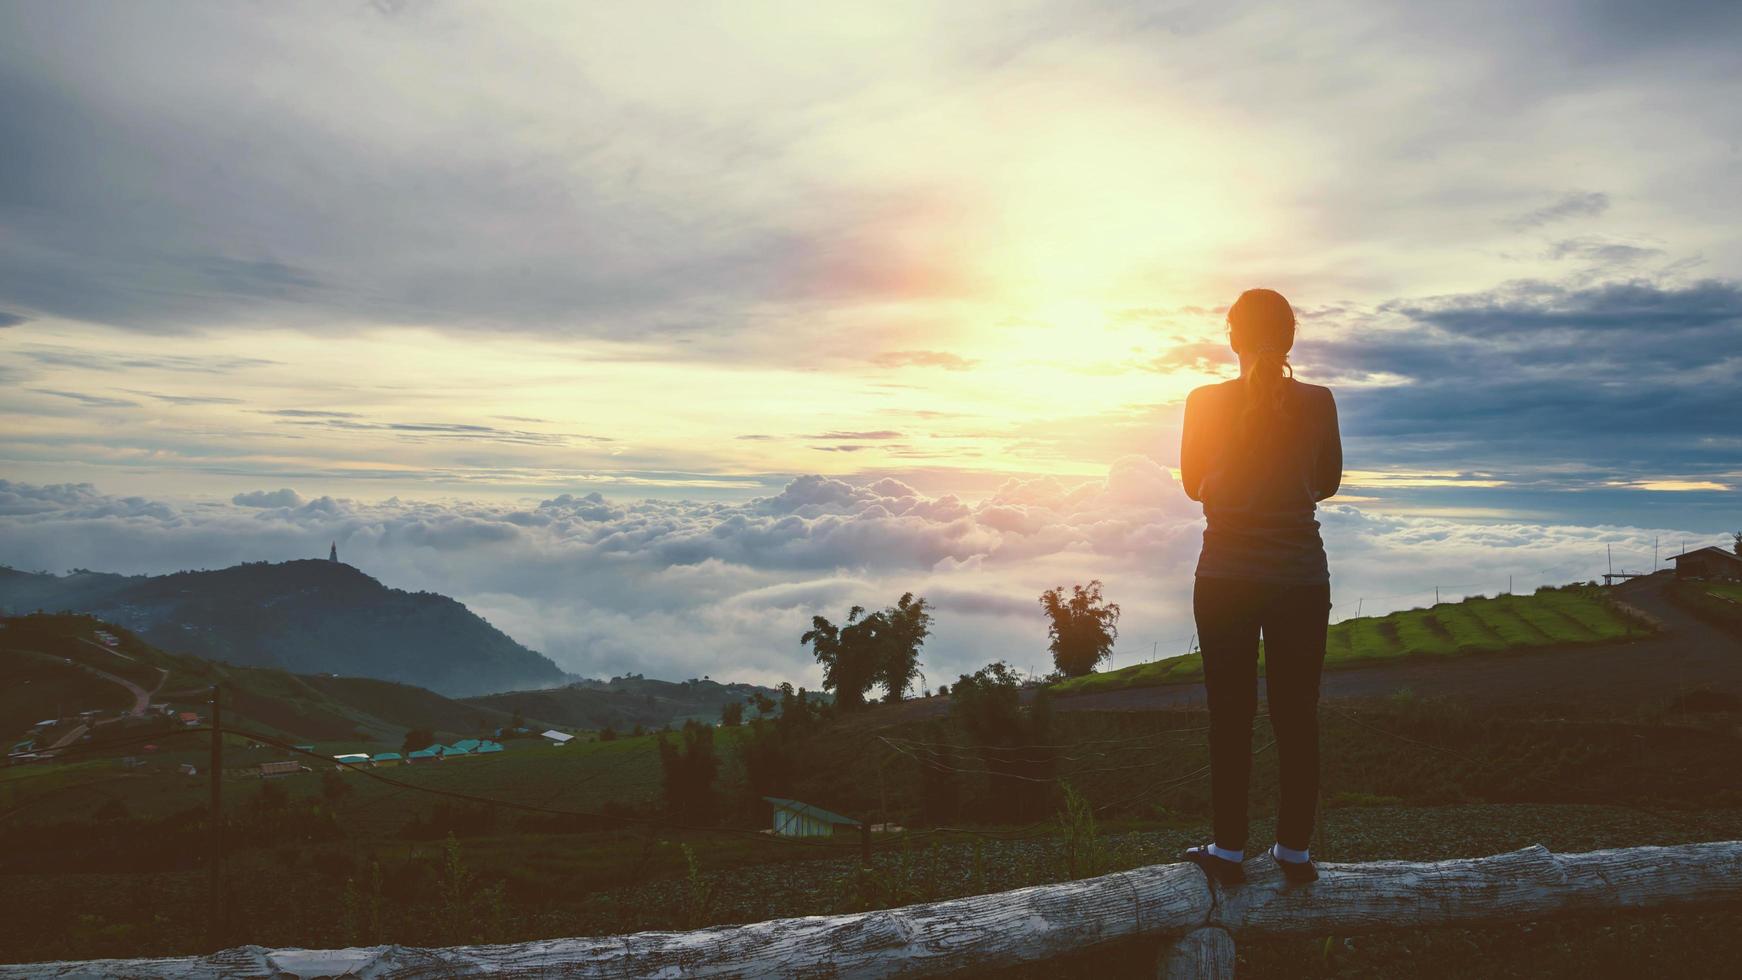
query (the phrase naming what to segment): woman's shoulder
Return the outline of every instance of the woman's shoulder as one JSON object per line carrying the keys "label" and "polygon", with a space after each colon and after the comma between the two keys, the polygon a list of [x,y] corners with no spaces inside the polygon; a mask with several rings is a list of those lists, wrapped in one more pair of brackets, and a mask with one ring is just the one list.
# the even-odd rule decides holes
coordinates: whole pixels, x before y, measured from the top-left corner
{"label": "woman's shoulder", "polygon": [[1295,387],[1296,394],[1314,402],[1330,403],[1335,401],[1332,391],[1329,387],[1302,382],[1294,379],[1289,379]]}
{"label": "woman's shoulder", "polygon": [[1237,378],[1203,385],[1192,390],[1188,395],[1188,404],[1194,402],[1202,403],[1208,401],[1218,400],[1233,395],[1237,395],[1242,382]]}

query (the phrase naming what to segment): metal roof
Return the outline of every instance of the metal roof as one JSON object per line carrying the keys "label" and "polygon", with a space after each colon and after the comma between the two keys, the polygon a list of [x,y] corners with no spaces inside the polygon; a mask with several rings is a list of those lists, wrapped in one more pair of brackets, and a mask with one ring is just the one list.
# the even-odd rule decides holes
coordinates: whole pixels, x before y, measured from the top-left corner
{"label": "metal roof", "polygon": [[554,730],[548,730],[542,733],[542,737],[561,743],[572,740],[575,736]]}
{"label": "metal roof", "polygon": [[1702,555],[1709,552],[1735,562],[1742,563],[1742,557],[1717,546],[1707,546],[1671,556],[1668,560],[1674,560],[1695,555]]}
{"label": "metal roof", "polygon": [[778,809],[787,809],[832,824],[858,826],[861,822],[825,809],[801,802],[782,798],[762,797],[765,801],[769,802]]}

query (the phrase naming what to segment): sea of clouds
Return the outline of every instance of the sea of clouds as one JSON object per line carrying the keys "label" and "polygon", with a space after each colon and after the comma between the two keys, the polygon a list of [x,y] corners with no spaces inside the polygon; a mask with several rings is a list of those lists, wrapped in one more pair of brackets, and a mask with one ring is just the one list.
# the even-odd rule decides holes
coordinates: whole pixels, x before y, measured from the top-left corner
{"label": "sea of clouds", "polygon": [[[925,495],[892,478],[861,484],[819,476],[800,476],[775,495],[737,502],[608,499],[596,493],[518,505],[307,498],[290,488],[238,494],[229,502],[183,502],[107,494],[88,484],[32,485],[0,480],[0,562],[25,570],[88,569],[136,574],[324,556],[335,540],[342,558],[393,587],[450,594],[515,638],[578,674],[603,677],[621,673],[815,684],[819,673],[798,639],[816,613],[839,621],[853,604],[880,608],[910,589],[935,604],[936,626],[922,657],[929,686],[996,659],[1043,671],[1047,668],[1045,624],[1036,599],[1044,588],[1099,578],[1124,611],[1114,666],[1184,651],[1192,634],[1189,591],[1203,522],[1168,470],[1144,456],[1118,458],[1101,481],[1011,480],[984,500]],[[1320,512],[1333,569],[1333,619],[1428,604],[1437,585],[1445,598],[1537,586],[1591,578],[1604,570],[1606,545],[1631,566],[1649,565],[1654,536],[1677,541],[1682,532],[1664,529],[1499,523],[1387,514],[1332,503]]]}

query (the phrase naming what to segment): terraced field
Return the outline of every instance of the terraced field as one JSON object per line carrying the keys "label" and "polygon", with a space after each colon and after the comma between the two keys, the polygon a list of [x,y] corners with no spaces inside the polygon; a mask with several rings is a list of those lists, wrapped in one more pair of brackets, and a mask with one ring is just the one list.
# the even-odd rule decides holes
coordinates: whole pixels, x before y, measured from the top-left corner
{"label": "terraced field", "polygon": [[[1571,586],[1559,589],[1543,589],[1534,594],[1479,597],[1386,615],[1345,620],[1330,627],[1327,643],[1326,670],[1334,670],[1411,657],[1443,657],[1603,642],[1641,634],[1644,629],[1607,600],[1607,590],[1590,586]],[[1062,682],[1053,686],[1054,693],[1081,693],[1201,681],[1202,659],[1195,653]]]}

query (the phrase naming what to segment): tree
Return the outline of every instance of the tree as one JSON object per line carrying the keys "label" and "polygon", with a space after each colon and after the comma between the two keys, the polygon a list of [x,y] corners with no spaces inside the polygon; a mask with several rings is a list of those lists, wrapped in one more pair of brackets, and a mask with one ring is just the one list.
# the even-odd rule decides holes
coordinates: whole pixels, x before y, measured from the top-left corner
{"label": "tree", "polygon": [[722,726],[730,727],[739,727],[742,722],[744,706],[742,702],[732,701],[722,706],[721,717]]}
{"label": "tree", "polygon": [[657,737],[662,773],[662,792],[669,812],[691,819],[709,820],[714,813],[715,797],[713,784],[717,768],[712,727],[692,720],[685,723],[675,742],[662,733]]}
{"label": "tree", "polygon": [[1733,542],[1733,551],[1737,556],[1742,556],[1742,530],[1732,532]]}
{"label": "tree", "polygon": [[950,715],[978,746],[986,776],[987,794],[981,815],[986,820],[1005,823],[1030,821],[1044,813],[1055,765],[1054,753],[1049,743],[1051,712],[1045,689],[1037,690],[1032,707],[1024,708],[1017,670],[1001,660],[959,679],[952,689]]}
{"label": "tree", "polygon": [[611,742],[617,739],[617,733],[612,726],[608,725],[599,731],[598,740],[602,742]]}
{"label": "tree", "polygon": [[1101,581],[1097,579],[1085,586],[1075,585],[1067,598],[1062,586],[1045,591],[1038,600],[1049,618],[1050,649],[1058,671],[1066,677],[1082,676],[1092,672],[1098,663],[1110,655],[1117,636],[1116,624],[1120,613],[1118,604],[1103,602]]}
{"label": "tree", "polygon": [[424,749],[435,743],[436,739],[431,731],[424,729],[413,729],[405,735],[401,748],[401,753],[408,753]]}
{"label": "tree", "polygon": [[876,638],[878,653],[877,679],[885,688],[887,702],[900,701],[919,673],[919,650],[928,636],[933,621],[927,601],[908,592],[902,595],[897,604],[883,611]]}
{"label": "tree", "polygon": [[865,704],[865,695],[879,675],[878,635],[884,623],[881,612],[865,616],[864,607],[855,606],[850,609],[845,627],[837,627],[823,616],[813,617],[811,630],[801,635],[801,645],[811,645],[816,659],[824,668],[823,688],[834,693],[837,706],[847,711]]}

